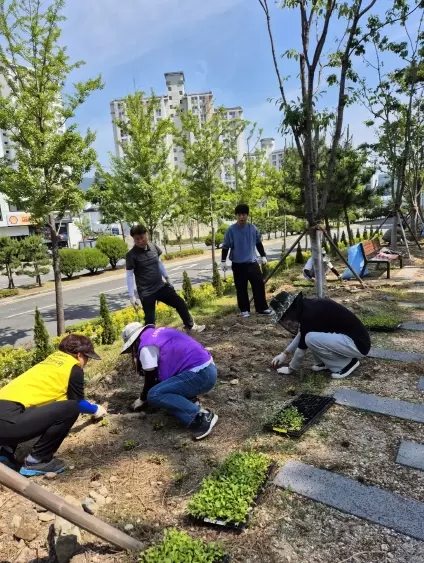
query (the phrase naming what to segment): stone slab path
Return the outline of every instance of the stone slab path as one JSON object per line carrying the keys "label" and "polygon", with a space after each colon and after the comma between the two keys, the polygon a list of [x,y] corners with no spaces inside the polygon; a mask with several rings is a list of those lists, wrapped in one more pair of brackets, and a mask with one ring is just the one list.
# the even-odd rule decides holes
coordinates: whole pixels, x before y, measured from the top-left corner
{"label": "stone slab path", "polygon": [[392,279],[397,281],[406,280],[410,281],[414,279],[421,271],[422,273],[422,268],[419,268],[411,266],[406,266],[403,268],[395,271],[391,273],[391,277]]}
{"label": "stone slab path", "polygon": [[340,388],[333,394],[337,404],[371,412],[420,423],[424,423],[424,405],[420,404],[416,404],[405,401],[398,400],[365,393],[346,388]]}
{"label": "stone slab path", "polygon": [[420,310],[424,308],[424,303],[414,302],[399,302],[398,305],[402,307],[416,309]]}
{"label": "stone slab path", "polygon": [[424,378],[422,375],[419,379],[418,384],[417,386],[419,390],[424,391]]}
{"label": "stone slab path", "polygon": [[424,504],[387,491],[376,486],[370,486],[362,484],[357,481],[329,471],[320,469],[295,461],[288,461],[279,472],[274,481],[276,485],[344,512],[386,527],[420,540],[424,540]]}
{"label": "stone slab path", "polygon": [[402,330],[417,331],[424,331],[424,325],[423,323],[405,322],[407,323],[402,323],[400,327]]}
{"label": "stone slab path", "polygon": [[403,362],[408,362],[419,361],[424,358],[424,356],[420,354],[416,353],[404,352],[396,351],[380,348],[376,348],[372,347],[368,355],[369,357],[381,359],[391,360]]}
{"label": "stone slab path", "polygon": [[414,442],[406,441],[402,441],[399,448],[396,460],[396,463],[413,468],[417,469],[424,470],[424,445]]}

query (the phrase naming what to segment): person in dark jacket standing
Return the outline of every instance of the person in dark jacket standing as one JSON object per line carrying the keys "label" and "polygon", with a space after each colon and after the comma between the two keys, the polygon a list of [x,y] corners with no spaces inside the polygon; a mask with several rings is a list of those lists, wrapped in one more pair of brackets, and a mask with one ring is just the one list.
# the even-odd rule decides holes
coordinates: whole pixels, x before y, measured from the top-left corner
{"label": "person in dark jacket standing", "polygon": [[294,373],[299,369],[302,363],[307,349],[311,351],[315,359],[315,364],[311,367],[314,372],[330,371],[332,378],[337,379],[345,378],[355,371],[360,365],[359,358],[365,357],[369,353],[371,346],[369,333],[360,320],[349,310],[333,300],[324,298],[304,298],[302,292],[295,294],[282,292],[270,303],[276,314],[278,322],[291,333],[296,336],[287,349],[272,360],[272,365],[276,367],[282,364],[293,355],[288,366],[281,367],[277,372],[287,375]]}
{"label": "person in dark jacket standing", "polygon": [[[237,296],[238,304],[242,317],[246,318],[250,316],[250,304],[248,292],[248,282],[251,286],[256,312],[263,315],[269,315],[273,313],[268,307],[265,292],[265,287],[259,263],[266,266],[267,260],[258,229],[253,224],[248,222],[249,208],[247,204],[239,204],[235,209],[236,222],[227,229],[222,247],[221,267],[224,272],[228,270],[226,262],[229,250]],[[256,249],[260,256],[256,256]]]}
{"label": "person in dark jacket standing", "polygon": [[[126,254],[126,281],[131,304],[136,308],[142,306],[145,317],[145,324],[155,324],[155,316],[156,302],[159,301],[177,310],[187,330],[193,333],[205,330],[205,325],[196,325],[184,300],[179,296],[170,282],[165,268],[160,258],[162,251],[157,245],[149,241],[146,228],[140,225],[131,226],[130,233],[134,241],[134,247]],[[139,298],[135,296],[135,284],[136,285]]]}

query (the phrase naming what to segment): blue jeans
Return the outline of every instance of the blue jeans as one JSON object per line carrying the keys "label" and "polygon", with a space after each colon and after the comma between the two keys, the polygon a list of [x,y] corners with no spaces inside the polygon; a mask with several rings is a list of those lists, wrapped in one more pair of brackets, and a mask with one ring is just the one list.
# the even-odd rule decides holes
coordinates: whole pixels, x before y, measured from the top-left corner
{"label": "blue jeans", "polygon": [[191,402],[192,398],[206,393],[214,387],[217,377],[217,370],[215,365],[211,363],[210,365],[198,372],[186,371],[159,383],[148,392],[147,400],[153,407],[166,409],[186,426],[193,422],[200,410],[199,406]]}

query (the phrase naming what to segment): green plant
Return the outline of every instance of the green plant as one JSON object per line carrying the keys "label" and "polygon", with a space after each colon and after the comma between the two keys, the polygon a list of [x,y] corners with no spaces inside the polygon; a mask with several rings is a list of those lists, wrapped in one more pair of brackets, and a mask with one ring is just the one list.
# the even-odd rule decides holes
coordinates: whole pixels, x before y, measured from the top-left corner
{"label": "green plant", "polygon": [[193,288],[191,282],[191,281],[186,271],[184,269],[183,274],[183,280],[182,289],[184,297],[184,299],[188,307],[190,308],[193,306],[194,302]]}
{"label": "green plant", "polygon": [[299,411],[296,407],[288,407],[281,410],[274,414],[274,415],[271,419],[270,424],[273,428],[275,430],[282,433],[286,433],[290,431],[298,431],[301,429],[304,422],[304,417]]}
{"label": "green plant", "polygon": [[347,241],[345,232],[343,229],[342,234],[340,240],[341,243],[345,246],[347,245]]}
{"label": "green plant", "polygon": [[193,539],[188,535],[175,529],[167,529],[164,534],[164,539],[159,543],[157,543],[140,554],[139,563],[217,563],[224,558],[225,553],[221,546],[215,543],[207,543],[202,540]]}
{"label": "green plant", "polygon": [[214,261],[213,267],[212,286],[214,287],[216,294],[217,297],[222,297],[223,293],[223,286],[217,263],[215,262]]}
{"label": "green plant", "polygon": [[107,267],[109,261],[108,257],[104,254],[97,248],[85,248],[79,251],[84,255],[85,267],[92,275],[98,272],[98,270],[103,269]]}
{"label": "green plant", "polygon": [[356,236],[356,240],[357,239],[361,240],[361,236],[359,228],[357,228]]}
{"label": "green plant", "polygon": [[358,316],[361,321],[365,327],[371,330],[377,328],[382,328],[393,329],[399,326],[404,321],[404,317],[399,313],[391,311],[393,312],[376,312],[378,313],[370,312],[364,312]]}
{"label": "green plant", "polygon": [[153,419],[152,422],[152,427],[154,431],[158,431],[163,429],[164,428],[164,424],[163,421],[157,420],[158,419]]}
{"label": "green plant", "polygon": [[125,440],[124,443],[124,448],[126,451],[130,451],[136,448],[136,444],[134,440]]}
{"label": "green plant", "polygon": [[369,236],[368,238],[368,232],[366,226],[364,227],[363,236],[363,240],[368,240]]}
{"label": "green plant", "polygon": [[304,258],[300,244],[298,244],[296,253],[296,257],[295,260],[296,264],[303,264],[305,263]]}
{"label": "green plant", "polygon": [[19,290],[17,289],[2,289],[4,290],[0,290],[0,299],[14,296],[19,295]]}
{"label": "green plant", "polygon": [[126,254],[128,251],[128,247],[126,243],[120,237],[108,236],[102,236],[97,240],[96,245],[96,249],[106,255],[109,260],[112,269],[116,269],[118,261],[126,256]]}
{"label": "green plant", "polygon": [[64,248],[59,250],[60,262],[60,269],[61,273],[65,275],[69,279],[71,279],[75,273],[82,271],[85,267],[84,254],[80,250],[68,248]]}
{"label": "green plant", "polygon": [[116,331],[112,321],[111,315],[109,309],[108,309],[105,295],[102,293],[100,296],[100,311],[101,325],[103,329],[102,336],[102,344],[111,344],[115,341],[116,335]]}
{"label": "green plant", "polygon": [[188,511],[190,515],[203,519],[220,520],[237,524],[245,522],[259,488],[265,482],[268,470],[272,462],[270,458],[262,453],[250,452],[236,452],[229,455],[223,464],[216,469],[212,474],[203,480],[200,491],[191,498],[188,505]]}
{"label": "green plant", "polygon": [[163,259],[167,261],[172,260],[177,258],[181,258],[196,255],[200,255],[205,253],[202,249],[187,249],[185,250],[169,253],[162,255],[162,259]]}
{"label": "green plant", "polygon": [[41,276],[47,274],[50,270],[50,266],[51,260],[48,254],[47,246],[45,244],[41,235],[35,235],[24,238],[21,242],[22,259],[23,263],[19,272],[20,275],[25,275],[35,278],[37,284],[42,287]]}
{"label": "green plant", "polygon": [[322,247],[328,255],[329,251],[329,247],[328,243],[326,239],[325,238],[322,244]]}
{"label": "green plant", "polygon": [[11,346],[0,347],[0,380],[5,380],[14,378],[20,375],[29,369],[33,364],[33,353],[22,348],[14,348]]}
{"label": "green plant", "polygon": [[35,311],[34,338],[34,364],[42,361],[54,351],[54,349],[51,343],[49,334],[46,327],[40,312],[36,306]]}
{"label": "green plant", "polygon": [[158,454],[151,454],[147,459],[148,462],[158,465],[160,465],[164,464],[168,460],[167,456],[162,455]]}
{"label": "green plant", "polygon": [[4,271],[4,275],[8,276],[8,289],[15,289],[13,274],[21,268],[22,248],[20,241],[11,238],[7,236],[2,236],[0,239],[0,272]]}
{"label": "green plant", "polygon": [[372,239],[374,237],[374,233],[373,226],[372,224],[370,228],[369,239]]}

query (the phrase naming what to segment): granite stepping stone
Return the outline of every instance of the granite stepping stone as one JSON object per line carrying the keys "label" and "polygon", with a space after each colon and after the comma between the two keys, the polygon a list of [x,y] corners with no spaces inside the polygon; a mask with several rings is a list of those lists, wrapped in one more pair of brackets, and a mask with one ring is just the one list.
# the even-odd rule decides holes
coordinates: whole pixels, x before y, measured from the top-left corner
{"label": "granite stepping stone", "polygon": [[418,385],[417,386],[419,390],[424,391],[424,378],[422,375],[419,379]]}
{"label": "granite stepping stone", "polygon": [[337,404],[371,412],[420,423],[424,423],[424,405],[420,404],[416,404],[405,401],[364,393],[352,389],[344,388],[340,388],[333,394]]}
{"label": "granite stepping stone", "polygon": [[416,309],[421,310],[424,308],[424,304],[423,303],[411,302],[399,302],[398,305],[402,307]]}
{"label": "granite stepping stone", "polygon": [[390,350],[382,348],[376,348],[372,347],[368,355],[369,357],[381,359],[391,360],[403,362],[411,362],[418,361],[424,358],[422,354],[415,353]]}
{"label": "granite stepping stone", "polygon": [[424,504],[420,502],[390,492],[375,486],[364,485],[353,479],[296,461],[288,461],[275,477],[274,484],[318,502],[322,503],[346,513],[392,529],[403,534],[424,541]]}
{"label": "granite stepping stone", "polygon": [[417,469],[424,470],[424,445],[414,442],[406,441],[402,441],[399,448],[396,460],[396,463],[413,468]]}
{"label": "granite stepping stone", "polygon": [[424,331],[424,325],[423,323],[405,322],[400,325],[401,330],[418,331]]}

